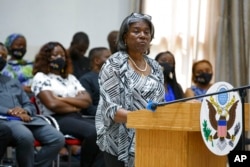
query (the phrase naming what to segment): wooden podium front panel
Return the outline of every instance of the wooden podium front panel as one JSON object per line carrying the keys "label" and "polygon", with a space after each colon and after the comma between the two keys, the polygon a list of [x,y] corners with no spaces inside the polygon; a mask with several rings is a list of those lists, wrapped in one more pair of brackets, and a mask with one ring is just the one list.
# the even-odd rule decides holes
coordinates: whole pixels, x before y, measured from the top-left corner
{"label": "wooden podium front panel", "polygon": [[202,140],[201,134],[198,132],[171,131],[159,130],[148,130],[136,129],[136,138],[135,167],[215,167],[219,166],[222,167],[226,167],[227,158],[224,156],[219,157],[210,152],[204,144]]}
{"label": "wooden podium front panel", "polygon": [[187,143],[188,151],[188,163],[187,167],[226,167],[227,161],[227,156],[219,156],[214,154],[208,149],[204,143],[201,135],[200,132],[187,132],[188,134],[188,145]]}
{"label": "wooden podium front panel", "polygon": [[156,131],[152,130],[145,130],[137,129],[136,132],[136,142],[135,163],[135,167],[184,167],[187,163],[187,147],[186,149],[187,141],[187,133],[183,132],[168,131],[160,130]]}

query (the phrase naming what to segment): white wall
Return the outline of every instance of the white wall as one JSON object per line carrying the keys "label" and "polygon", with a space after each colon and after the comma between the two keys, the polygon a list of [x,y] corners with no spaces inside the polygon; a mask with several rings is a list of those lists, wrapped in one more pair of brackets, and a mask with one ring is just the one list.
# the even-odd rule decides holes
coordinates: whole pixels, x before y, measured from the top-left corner
{"label": "white wall", "polygon": [[127,0],[1,0],[0,7],[1,14],[0,21],[0,41],[4,42],[7,36],[13,33],[21,33],[27,38],[27,53],[25,58],[32,60],[42,45],[50,41],[57,41],[63,44],[67,48],[69,47],[73,34],[78,31],[84,31],[89,35],[90,41],[90,48],[98,46],[104,46],[108,47],[107,40],[107,34],[112,30],[119,29],[121,23],[124,18],[133,11],[135,10],[135,1]]}

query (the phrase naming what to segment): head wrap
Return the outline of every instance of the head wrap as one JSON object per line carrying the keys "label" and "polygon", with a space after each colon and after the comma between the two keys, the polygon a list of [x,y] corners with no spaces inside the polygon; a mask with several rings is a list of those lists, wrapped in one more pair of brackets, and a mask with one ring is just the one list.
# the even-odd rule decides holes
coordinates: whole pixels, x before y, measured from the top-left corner
{"label": "head wrap", "polygon": [[16,39],[20,37],[26,38],[21,34],[15,33],[14,33],[10,35],[6,38],[5,45],[9,52],[11,48],[11,46]]}

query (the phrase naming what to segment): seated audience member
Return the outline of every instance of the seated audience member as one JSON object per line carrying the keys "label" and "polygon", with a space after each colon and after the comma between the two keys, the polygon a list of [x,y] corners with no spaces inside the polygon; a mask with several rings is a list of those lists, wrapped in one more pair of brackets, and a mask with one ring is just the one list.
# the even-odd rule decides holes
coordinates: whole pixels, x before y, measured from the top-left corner
{"label": "seated audience member", "polygon": [[26,38],[21,34],[13,33],[6,38],[5,46],[7,47],[8,51],[8,53],[10,56],[5,67],[2,72],[3,75],[8,76],[12,78],[17,79],[19,80],[23,88],[28,95],[32,96],[30,88],[33,76],[32,77],[33,62],[24,59],[24,58],[26,51]]}
{"label": "seated audience member", "polygon": [[84,32],[76,32],[73,37],[69,48],[68,51],[72,61],[73,67],[73,75],[78,79],[84,74],[89,71],[90,71],[90,65],[89,58],[84,56],[89,46],[89,39],[88,35]]}
{"label": "seated audience member", "polygon": [[7,126],[2,123],[3,121],[4,123],[4,121],[0,119],[0,162],[2,158],[6,151],[6,149],[10,143],[11,137],[11,129]]}
{"label": "seated audience member", "polygon": [[117,43],[119,31],[113,30],[115,31],[111,31],[108,35],[108,38],[107,38],[110,50],[112,54],[118,51],[117,48]]}
{"label": "seated audience member", "polygon": [[101,153],[96,143],[96,139],[97,137],[94,120],[92,119],[83,118],[80,112],[81,110],[90,106],[92,102],[89,94],[82,86],[75,76],[71,74],[72,70],[72,65],[71,60],[62,44],[55,42],[49,42],[42,46],[35,58],[33,72],[34,76],[32,86],[31,88],[35,95],[39,109],[45,115],[50,115],[54,117],[58,123],[61,132],[65,135],[70,135],[82,140],[80,159],[81,167],[91,166],[95,163],[101,163],[98,165],[103,166],[100,164],[104,163],[102,159]]}
{"label": "seated audience member", "polygon": [[[4,120],[0,119],[0,160],[1,160],[6,150],[6,149],[10,142],[11,138],[11,129],[7,126],[3,124],[2,125],[2,121]],[[6,62],[4,57],[7,57],[7,50],[3,43],[0,42],[0,69],[1,69],[5,66]]]}
{"label": "seated audience member", "polygon": [[[15,146],[16,150],[16,157],[18,166],[23,167],[46,167],[50,166],[53,160],[56,159],[57,154],[64,144],[64,136],[57,130],[41,118],[36,115],[36,111],[35,106],[31,103],[29,98],[22,88],[18,80],[8,77],[9,76],[0,75],[0,114],[2,117],[6,117],[6,119],[0,121],[3,125],[8,127],[11,131],[11,144]],[[6,63],[7,59],[7,52],[4,53],[3,45],[1,45],[0,50],[1,55],[0,60],[0,72]],[[36,139],[41,142],[42,146],[35,156],[34,154],[34,140]]]}
{"label": "seated audience member", "polygon": [[96,111],[99,100],[99,87],[98,78],[99,72],[103,64],[108,58],[111,54],[109,50],[107,48],[103,47],[98,47],[91,49],[89,53],[89,57],[90,61],[91,71],[85,74],[79,79],[81,84],[87,90],[91,96],[92,100],[92,105],[91,105],[86,109],[82,111],[82,114],[85,115],[93,116],[93,118],[96,114]]}
{"label": "seated audience member", "polygon": [[165,101],[171,101],[183,98],[184,96],[184,94],[181,85],[177,82],[175,70],[175,60],[174,55],[169,51],[165,51],[167,52],[160,52],[160,53],[156,55],[155,60],[159,62],[163,69],[164,78],[165,94]]}
{"label": "seated audience member", "polygon": [[[207,60],[202,60],[195,62],[192,67],[192,79],[193,85],[189,88],[187,88],[185,93],[185,97],[192,97],[206,94],[207,90],[211,87],[212,84],[211,81],[213,74],[212,64]],[[198,99],[196,100],[202,101],[202,98]]]}

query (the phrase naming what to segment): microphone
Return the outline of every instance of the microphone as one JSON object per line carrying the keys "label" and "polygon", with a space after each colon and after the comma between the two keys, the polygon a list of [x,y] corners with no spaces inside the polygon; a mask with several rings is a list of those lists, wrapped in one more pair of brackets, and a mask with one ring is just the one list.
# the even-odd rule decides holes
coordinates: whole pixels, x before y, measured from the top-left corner
{"label": "microphone", "polygon": [[155,112],[156,109],[158,104],[154,102],[151,100],[150,100],[147,105],[146,109],[150,110],[154,112]]}

